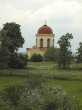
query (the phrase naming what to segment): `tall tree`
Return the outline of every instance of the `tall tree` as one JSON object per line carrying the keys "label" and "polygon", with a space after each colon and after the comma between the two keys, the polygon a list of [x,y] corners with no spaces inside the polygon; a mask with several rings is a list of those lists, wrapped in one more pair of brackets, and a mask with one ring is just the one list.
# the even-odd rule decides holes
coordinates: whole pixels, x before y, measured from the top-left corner
{"label": "tall tree", "polygon": [[59,55],[58,61],[59,67],[64,69],[68,68],[71,62],[72,55],[71,48],[70,40],[74,38],[73,37],[72,34],[67,33],[67,34],[62,36],[58,42],[59,46],[60,46]]}
{"label": "tall tree", "polygon": [[76,59],[77,57],[77,62],[80,63],[82,63],[82,42],[79,43],[79,48],[77,50],[77,56]]}
{"label": "tall tree", "polygon": [[[22,64],[26,64],[27,60],[26,61],[25,63],[25,59],[27,58],[22,56],[22,58],[17,52],[18,48],[22,47],[24,42],[24,38],[22,36],[20,28],[20,25],[12,22],[13,23],[8,23],[4,24],[4,25],[0,32],[0,54],[1,52],[0,57],[0,62],[3,68],[3,64],[4,65],[7,65],[5,66],[4,67],[10,66],[8,67],[13,67],[16,68],[14,67],[19,68],[17,67],[22,68],[18,66],[20,66],[20,64],[23,68],[25,66]],[[11,65],[12,63],[12,66]]]}
{"label": "tall tree", "polygon": [[17,51],[18,48],[23,46],[24,40],[24,39],[21,34],[20,27],[20,25],[15,23],[8,23],[4,24],[2,31],[1,29],[2,35],[5,31],[5,37],[2,36],[2,46],[5,46],[5,44],[8,49],[10,53],[15,53],[13,52]]}

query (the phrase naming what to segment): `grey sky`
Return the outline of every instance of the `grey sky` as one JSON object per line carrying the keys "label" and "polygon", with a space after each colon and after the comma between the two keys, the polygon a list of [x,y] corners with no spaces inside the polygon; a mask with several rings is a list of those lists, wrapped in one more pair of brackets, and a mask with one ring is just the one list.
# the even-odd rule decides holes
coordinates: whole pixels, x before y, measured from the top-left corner
{"label": "grey sky", "polygon": [[74,38],[72,42],[72,50],[75,51],[75,50],[78,46],[78,44],[81,40],[82,42],[82,0],[0,0],[0,26],[1,28],[3,23],[4,24],[6,22],[11,22],[13,21],[20,24],[21,26],[22,33],[24,38],[25,38],[25,42],[24,46],[22,50],[24,51],[26,47],[32,47],[35,43],[35,33],[36,33],[38,28],[42,25],[43,25],[45,20],[47,20],[47,24],[52,28],[56,36],[55,39],[55,46],[57,46],[57,42],[61,35],[65,34],[66,32],[73,33]]}

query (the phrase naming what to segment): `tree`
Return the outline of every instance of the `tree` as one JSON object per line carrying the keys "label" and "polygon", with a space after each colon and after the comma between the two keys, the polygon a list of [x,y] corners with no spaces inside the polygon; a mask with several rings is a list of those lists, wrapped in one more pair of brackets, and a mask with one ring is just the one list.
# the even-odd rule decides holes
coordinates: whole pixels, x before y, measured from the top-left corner
{"label": "tree", "polygon": [[22,55],[19,55],[17,52],[18,48],[22,47],[24,42],[24,39],[21,34],[20,25],[12,22],[13,23],[8,23],[4,24],[4,25],[0,32],[0,54],[1,52],[0,57],[0,59],[1,63],[0,61],[1,68],[11,67],[14,68],[18,68],[25,67],[27,63],[26,64],[27,60],[25,61],[26,58]]}
{"label": "tree", "polygon": [[0,69],[4,69],[8,68],[9,58],[9,53],[7,49],[5,48],[0,48]]}
{"label": "tree", "polygon": [[[9,51],[6,44],[7,40],[6,39],[6,32],[2,30],[0,32],[0,69],[3,69],[8,68],[9,56]],[[4,46],[2,44],[3,42]]]}
{"label": "tree", "polygon": [[71,48],[70,40],[74,38],[73,37],[72,34],[67,33],[67,34],[62,36],[58,42],[60,48],[59,52],[59,56],[58,61],[59,67],[65,69],[69,67],[71,62],[72,57],[72,53],[70,48]]}
{"label": "tree", "polygon": [[59,50],[58,48],[49,48],[46,52],[44,56],[46,61],[57,61]]}
{"label": "tree", "polygon": [[2,31],[1,29],[2,34],[6,33],[5,34],[5,37],[2,36],[1,40],[2,44],[2,46],[6,46],[11,54],[12,54],[16,51],[17,51],[19,47],[22,47],[24,42],[24,38],[22,37],[20,29],[20,25],[15,23],[8,23],[4,24]]}
{"label": "tree", "polygon": [[75,54],[77,54],[76,58],[78,63],[82,63],[82,42],[79,43],[79,48],[77,49],[77,53]]}

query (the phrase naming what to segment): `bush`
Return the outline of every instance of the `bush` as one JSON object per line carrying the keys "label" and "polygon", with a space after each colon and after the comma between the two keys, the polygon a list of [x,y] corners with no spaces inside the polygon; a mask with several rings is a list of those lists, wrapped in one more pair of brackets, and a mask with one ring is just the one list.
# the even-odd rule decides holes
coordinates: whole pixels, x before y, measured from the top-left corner
{"label": "bush", "polygon": [[16,54],[12,55],[11,56],[9,62],[10,60],[9,65],[10,68],[14,68],[21,69],[26,67],[27,65],[27,55],[19,54],[14,53]]}
{"label": "bush", "polygon": [[20,100],[18,108],[18,110],[28,110],[26,109],[31,110],[78,110],[78,105],[75,100],[75,98],[69,96],[65,93],[66,92],[61,89],[62,88],[53,87],[55,88],[47,87],[43,87],[39,89],[35,88],[36,89],[30,89],[26,88],[21,97]]}
{"label": "bush", "polygon": [[[4,90],[4,93],[3,91],[1,95],[0,93],[0,110],[9,110],[11,109],[7,109],[8,107],[12,109],[11,110],[78,110],[78,108],[79,106],[77,101],[75,97],[72,97],[68,96],[64,90],[61,90],[63,89],[59,87],[55,87],[43,86],[43,84],[40,88],[34,87],[36,88],[31,88],[30,86],[30,88],[27,86],[23,87],[25,86],[11,86],[8,88]],[[1,109],[1,107],[3,108],[5,109]]]}
{"label": "bush", "polygon": [[[12,107],[13,109],[14,110],[15,107],[16,109],[19,103],[20,97],[23,91],[23,86],[18,86],[12,85],[14,86],[9,86],[8,88],[4,89],[4,91],[0,94],[2,99],[3,99],[4,104],[7,104],[9,106],[7,107]],[[2,110],[4,110],[3,108]],[[0,110],[1,110],[1,109],[0,108]],[[5,108],[5,110],[6,110],[6,109]]]}
{"label": "bush", "polygon": [[0,95],[0,110],[12,110],[14,109],[10,108],[10,105],[9,107],[8,102],[4,101],[2,97]]}
{"label": "bush", "polygon": [[57,61],[59,49],[57,48],[49,48],[46,52],[44,56],[46,61]]}
{"label": "bush", "polygon": [[31,61],[35,62],[39,62],[43,61],[43,57],[39,54],[33,54],[31,58]]}

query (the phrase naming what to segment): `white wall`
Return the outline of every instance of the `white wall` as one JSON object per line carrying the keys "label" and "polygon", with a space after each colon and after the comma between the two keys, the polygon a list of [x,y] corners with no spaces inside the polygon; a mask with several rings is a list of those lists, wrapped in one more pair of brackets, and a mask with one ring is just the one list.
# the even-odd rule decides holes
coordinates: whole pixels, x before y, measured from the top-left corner
{"label": "white wall", "polygon": [[38,49],[40,46],[40,39],[43,39],[43,47],[47,47],[47,39],[50,39],[50,47],[53,47],[54,45],[54,41],[53,43],[54,37],[54,35],[50,36],[52,35],[44,35],[46,36],[42,35],[37,35],[39,36],[36,36],[37,41],[36,45]]}

